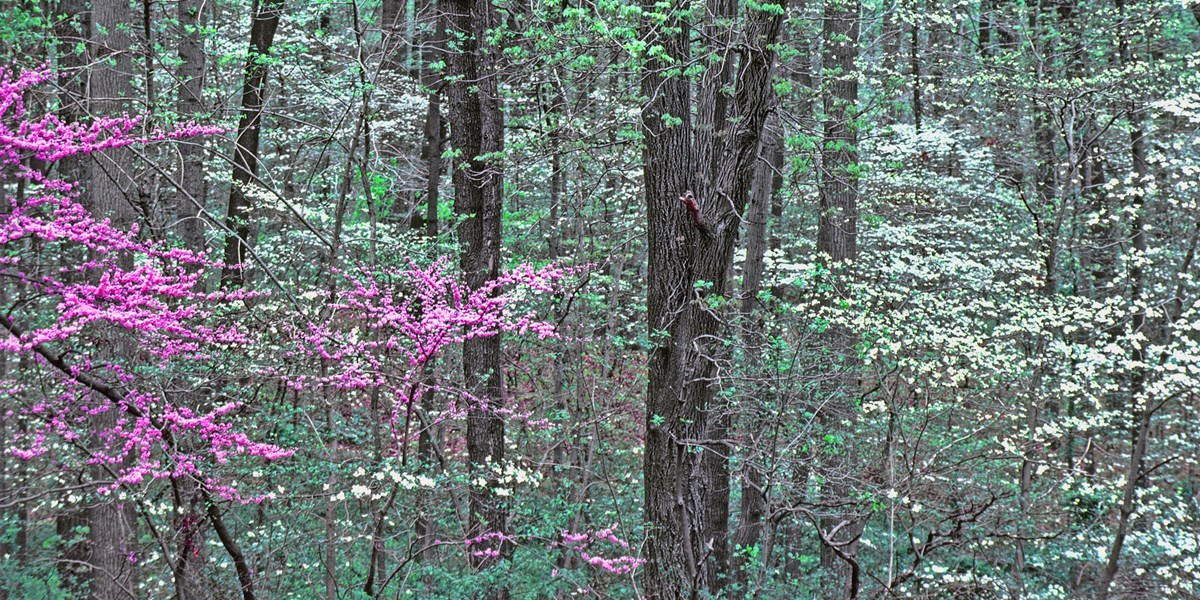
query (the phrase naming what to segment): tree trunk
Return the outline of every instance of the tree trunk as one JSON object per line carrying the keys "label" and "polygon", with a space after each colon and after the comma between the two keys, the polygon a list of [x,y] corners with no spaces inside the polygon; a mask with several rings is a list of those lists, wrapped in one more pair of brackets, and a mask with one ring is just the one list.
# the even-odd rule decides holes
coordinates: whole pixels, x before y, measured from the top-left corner
{"label": "tree trunk", "polygon": [[[135,45],[126,27],[132,17],[126,0],[92,0],[92,67],[88,92],[90,113],[99,116],[111,116],[127,111],[133,94],[132,83],[134,76],[131,53]],[[94,600],[126,600],[137,595],[133,572],[136,543],[134,535],[136,520],[132,504],[122,505],[113,499],[96,502],[88,510],[88,540],[89,562],[93,571],[89,593]],[[87,193],[91,212],[98,218],[108,218],[118,229],[127,229],[135,223],[137,216],[134,203],[138,195],[131,177],[133,154],[124,148],[94,154]],[[94,416],[91,427],[96,431],[111,430],[116,424],[117,410],[111,409]],[[114,339],[113,355],[104,358],[120,360],[135,350],[121,339]],[[101,481],[109,480],[110,475],[105,469],[98,469],[94,474]],[[122,268],[133,268],[131,256]]]}
{"label": "tree trunk", "polygon": [[[86,114],[86,69],[88,65],[88,53],[78,51],[77,47],[88,42],[90,33],[91,14],[85,0],[61,0],[57,6],[54,29],[57,45],[57,72],[64,76],[60,87],[58,117],[67,122],[76,122]],[[81,156],[71,156],[58,161],[58,168],[65,181],[84,182],[87,178],[87,162]]]}
{"label": "tree trunk", "polygon": [[234,157],[233,180],[227,205],[226,227],[235,234],[229,235],[225,239],[224,258],[225,266],[222,272],[222,286],[239,287],[245,283],[245,270],[233,267],[246,262],[253,230],[249,218],[249,201],[246,193],[249,187],[257,184],[261,124],[268,67],[266,59],[270,52],[284,6],[284,0],[263,0],[253,17],[250,33],[250,50],[245,70],[242,94],[242,106],[239,119]]}
{"label": "tree trunk", "polygon": [[920,29],[914,20],[910,27],[909,68],[912,90],[912,106],[914,130],[919,134],[922,129],[924,111],[922,97],[922,80],[920,64]]}
{"label": "tree trunk", "polygon": [[[1149,443],[1151,419],[1156,408],[1143,396],[1146,388],[1146,343],[1134,343],[1131,352],[1132,363],[1128,401],[1131,428],[1131,449],[1112,542],[1109,549],[1105,569],[1097,586],[1096,600],[1108,600],[1110,589],[1120,568],[1120,559],[1137,505],[1137,489],[1146,473],[1144,462]],[[1145,127],[1145,118],[1135,97],[1133,89],[1129,89],[1130,98],[1127,113],[1130,129],[1130,155],[1135,185],[1138,189],[1132,194],[1132,222],[1130,228],[1131,256],[1129,261],[1130,303],[1138,307],[1132,319],[1131,329],[1134,334],[1148,334],[1146,325],[1147,315],[1143,297],[1145,292],[1145,270],[1142,261],[1146,260],[1145,194],[1147,186],[1152,183],[1148,168]],[[1128,66],[1134,64],[1134,57],[1125,32],[1118,32],[1118,46],[1121,63]],[[1121,15],[1125,15],[1125,4],[1123,0],[1117,0],[1117,7]]]}
{"label": "tree trunk", "polygon": [[423,229],[426,236],[432,240],[438,236],[438,206],[440,198],[440,182],[444,167],[442,158],[444,142],[446,135],[446,125],[441,111],[443,82],[435,70],[428,66],[432,63],[446,59],[445,23],[440,11],[433,10],[433,33],[422,44],[423,50],[421,75],[422,85],[429,90],[422,153],[422,157],[426,164],[426,181],[424,197],[425,211],[423,216],[415,206],[410,226],[417,231]]}
{"label": "tree trunk", "polygon": [[[452,144],[457,154],[453,171],[454,209],[461,220],[457,231],[462,248],[459,262],[467,284],[474,289],[499,275],[503,178],[503,116],[500,110],[494,48],[484,47],[482,40],[496,17],[490,0],[440,0],[446,20],[447,36],[458,40],[457,48],[449,52],[449,72],[453,78],[448,85]],[[494,566],[511,552],[511,545],[505,542],[508,511],[506,503],[494,492],[499,484],[489,466],[503,462],[505,423],[498,411],[503,407],[500,336],[468,339],[463,345],[462,358],[467,396],[467,439],[470,479],[486,478],[488,485],[470,487],[468,538],[486,537],[471,545],[470,563],[481,570]],[[488,591],[490,598],[508,598],[508,589],[499,586]]]}
{"label": "tree trunk", "polygon": [[[825,121],[823,125],[822,156],[818,185],[819,190],[818,251],[827,256],[833,269],[857,257],[857,213],[859,171],[857,142],[858,94],[857,60],[860,24],[860,5],[858,0],[827,0],[824,9],[822,33],[822,60],[828,91],[824,99]],[[851,525],[840,527],[841,535],[829,541],[841,545],[837,550],[825,541],[827,533],[821,532],[820,563],[830,582],[824,589],[830,598],[857,597],[857,570],[853,561],[862,525],[856,515],[831,514],[818,523],[822,530],[833,531],[846,519]],[[835,429],[841,428],[840,422],[852,415],[850,403],[844,400],[854,385],[854,373],[848,371],[832,376],[830,392],[835,399],[819,415],[822,422]],[[839,363],[848,363],[853,352],[848,332],[839,327],[832,327],[826,333],[832,356],[842,357]],[[839,482],[842,478],[835,474],[823,490],[827,504],[837,505],[844,502],[849,491]],[[844,364],[834,364],[833,370],[848,369]],[[830,464],[832,470],[840,467],[836,464]],[[914,83],[914,94],[919,89]]]}
{"label": "tree trunk", "polygon": [[857,127],[854,121],[857,117],[858,83],[855,62],[858,56],[860,9],[858,0],[827,0],[823,21],[823,67],[828,76],[828,91],[824,100],[825,114],[822,165],[819,184],[820,212],[818,228],[818,249],[829,256],[834,263],[855,258],[857,254],[857,230],[858,170]]}
{"label": "tree trunk", "polygon": [[[207,56],[204,50],[201,32],[204,22],[202,15],[202,0],[179,0],[177,10],[180,32],[178,51],[180,62],[177,73],[180,83],[178,95],[178,113],[185,118],[200,120],[206,115],[203,93]],[[181,188],[178,192],[174,216],[178,221],[177,230],[185,248],[200,252],[205,246],[200,210],[206,204],[207,192],[203,160],[204,156],[203,145],[195,140],[186,140],[179,143],[179,179]]]}
{"label": "tree trunk", "polygon": [[381,18],[380,22],[383,39],[383,56],[382,61],[385,69],[398,73],[402,70],[404,62],[401,58],[407,46],[405,37],[408,0],[382,0],[381,7]]}
{"label": "tree trunk", "polygon": [[[668,14],[665,26],[646,29],[647,42],[663,47],[664,62],[648,64],[642,80],[643,94],[650,99],[642,117],[646,141],[643,165],[648,221],[648,322],[650,342],[644,466],[646,539],[645,594],[654,600],[700,595],[702,591],[717,592],[728,575],[725,555],[728,505],[727,416],[714,407],[716,362],[723,349],[712,339],[721,332],[720,299],[725,296],[732,257],[748,196],[749,183],[768,106],[771,67],[782,14],[755,10],[748,25],[736,85],[733,118],[725,119],[720,89],[702,81],[701,100],[713,104],[697,106],[694,126],[690,84],[685,78],[663,72],[690,59],[690,18],[676,11]],[[724,66],[713,70],[720,83]],[[644,9],[657,10],[651,2]]]}

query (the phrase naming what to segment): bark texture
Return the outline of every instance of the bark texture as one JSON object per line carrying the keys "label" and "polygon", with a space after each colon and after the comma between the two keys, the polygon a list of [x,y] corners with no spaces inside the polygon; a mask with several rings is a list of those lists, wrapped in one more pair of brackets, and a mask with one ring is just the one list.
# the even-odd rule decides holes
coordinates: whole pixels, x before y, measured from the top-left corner
{"label": "bark texture", "polygon": [[823,22],[823,66],[827,75],[828,90],[824,99],[825,118],[819,195],[820,199],[820,213],[818,229],[818,249],[827,254],[835,262],[854,258],[857,254],[857,222],[858,178],[857,119],[858,79],[855,63],[858,53],[860,6],[857,0],[828,0],[825,6]]}
{"label": "bark texture", "polygon": [[[822,24],[822,61],[826,85],[821,162],[818,184],[819,190],[818,251],[828,256],[834,271],[834,286],[839,287],[837,266],[857,258],[857,235],[859,182],[858,125],[858,59],[861,10],[858,0],[826,0]],[[823,589],[827,598],[857,597],[859,585],[859,568],[855,558],[857,543],[863,524],[857,515],[834,511],[820,519],[821,566],[828,583]],[[818,415],[822,423],[834,430],[843,429],[841,423],[854,414],[847,398],[856,382],[849,365],[854,351],[847,331],[832,326],[825,334],[832,356],[838,357],[825,391],[833,398]],[[825,505],[836,506],[848,503],[840,462],[832,456],[827,465],[827,483],[822,492]],[[920,89],[914,85],[914,95]]]}
{"label": "bark texture", "polygon": [[[92,0],[92,50],[93,61],[88,92],[90,112],[94,115],[113,115],[129,111],[134,74],[131,53],[135,46],[129,30],[132,15],[126,0]],[[134,535],[136,517],[131,504],[122,504],[114,498],[96,501],[88,510],[88,559],[92,572],[89,594],[95,600],[124,600],[137,597],[134,576],[136,541]],[[117,228],[126,229],[135,223],[138,212],[135,207],[138,196],[130,172],[133,155],[125,148],[94,154],[86,197],[90,209],[97,218],[109,218]],[[108,359],[122,362],[134,350],[119,337],[120,332],[114,331]],[[98,431],[110,429],[116,425],[116,410],[111,408],[94,416],[94,429]],[[102,468],[93,474],[100,481],[109,481],[112,475]],[[125,267],[133,267],[131,259]]]}
{"label": "bark texture", "polygon": [[[453,78],[447,86],[450,113],[451,141],[456,155],[453,173],[454,209],[459,218],[458,235],[462,248],[459,262],[467,284],[473,288],[499,276],[501,234],[503,121],[499,100],[496,67],[496,49],[484,46],[485,32],[495,25],[497,17],[490,0],[443,0],[439,4],[446,20],[447,38],[456,42],[448,46],[449,72]],[[470,486],[468,538],[485,538],[471,545],[470,562],[478,569],[493,567],[512,550],[506,542],[508,507],[495,492],[497,481],[489,466],[503,462],[505,423],[498,411],[503,407],[502,362],[500,336],[469,339],[463,345],[462,358],[468,405],[467,430],[468,459],[472,482],[480,476],[488,481],[488,486]],[[508,591],[501,586],[490,589],[491,598],[508,598]]]}
{"label": "bark texture", "polygon": [[[642,78],[642,93],[649,99],[642,118],[646,139],[643,170],[648,218],[648,312],[650,339],[645,459],[645,517],[650,526],[646,540],[645,595],[657,599],[698,597],[702,591],[717,592],[728,575],[728,414],[715,405],[714,396],[720,388],[716,360],[722,350],[714,338],[721,330],[720,299],[726,296],[731,262],[748,197],[749,181],[767,113],[774,42],[778,35],[783,12],[753,11],[743,32],[734,98],[722,98],[733,67],[720,64],[702,79],[696,106],[688,79],[667,73],[668,65],[652,60]],[[664,27],[645,31],[650,43],[660,45],[674,65],[689,60],[692,25],[688,16],[672,11]],[[729,7],[718,2],[710,6],[710,15],[729,15]],[[651,2],[644,9],[657,10]]]}
{"label": "bark texture", "polygon": [[235,234],[226,238],[224,252],[225,268],[222,273],[222,285],[238,288],[245,283],[244,269],[230,268],[246,262],[253,231],[249,217],[250,202],[247,194],[248,188],[257,182],[261,125],[268,71],[267,61],[284,7],[284,0],[263,0],[252,19],[250,34],[250,50],[245,70],[242,94],[242,106],[239,119],[234,157],[233,180],[227,205],[226,227]]}

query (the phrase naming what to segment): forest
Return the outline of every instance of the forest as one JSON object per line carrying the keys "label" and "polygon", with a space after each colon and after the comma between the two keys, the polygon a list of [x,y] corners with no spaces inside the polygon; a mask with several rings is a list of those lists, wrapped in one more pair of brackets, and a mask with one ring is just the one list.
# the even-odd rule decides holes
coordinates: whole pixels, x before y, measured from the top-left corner
{"label": "forest", "polygon": [[0,600],[545,599],[1197,599],[1200,586],[1200,0],[0,0]]}

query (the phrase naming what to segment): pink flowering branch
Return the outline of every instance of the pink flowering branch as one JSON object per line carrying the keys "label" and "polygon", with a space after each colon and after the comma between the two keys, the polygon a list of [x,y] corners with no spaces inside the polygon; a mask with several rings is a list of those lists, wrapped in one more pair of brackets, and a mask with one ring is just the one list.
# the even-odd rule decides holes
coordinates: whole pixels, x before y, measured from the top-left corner
{"label": "pink flowering branch", "polygon": [[619,575],[629,575],[646,561],[627,554],[608,558],[597,553],[593,546],[601,542],[610,543],[626,551],[630,550],[630,544],[616,535],[613,528],[606,528],[601,530],[582,533],[562,532],[562,545],[568,549],[579,553],[581,559],[588,564],[602,571]]}
{"label": "pink flowering branch", "polygon": [[[251,292],[204,293],[202,270],[221,267],[203,255],[139,239],[136,226],[125,231],[95,217],[78,202],[76,184],[46,177],[26,164],[29,158],[53,162],[67,157],[138,144],[220,132],[219,128],[193,125],[140,137],[131,135],[141,120],[126,116],[97,118],[90,123],[67,123],[52,114],[30,119],[21,96],[30,88],[55,77],[47,69],[15,73],[0,68],[0,165],[0,178],[16,176],[37,186],[28,198],[5,198],[8,206],[0,226],[0,245],[6,250],[0,260],[4,280],[20,286],[32,300],[0,314],[0,351],[30,355],[59,375],[63,392],[38,401],[25,411],[38,425],[24,436],[25,445],[7,449],[26,460],[44,453],[49,434],[70,441],[89,436],[87,463],[104,465],[117,474],[113,486],[138,484],[148,479],[191,476],[204,481],[201,464],[225,462],[238,454],[272,460],[290,455],[290,451],[251,440],[225,420],[240,405],[230,402],[202,411],[174,404],[170,399],[138,389],[136,377],[117,365],[97,365],[85,351],[95,331],[126,338],[140,356],[153,357],[160,367],[177,358],[201,358],[205,348],[247,346],[251,340],[233,327],[213,324],[212,306],[256,295]],[[27,265],[29,247],[56,247],[86,258],[49,271],[40,265]],[[89,429],[93,416],[114,410],[119,413],[113,426],[100,430]],[[227,498],[240,497],[234,491],[210,480],[210,488]],[[180,440],[186,436],[196,452],[184,452]],[[74,356],[69,362],[66,352],[55,352],[51,346],[66,347]]]}
{"label": "pink flowering branch", "polygon": [[320,387],[342,391],[380,389],[393,399],[389,419],[397,444],[406,448],[413,407],[427,389],[421,378],[425,367],[448,347],[468,339],[511,333],[536,335],[543,338],[555,335],[553,324],[538,319],[534,310],[515,310],[521,299],[557,291],[559,283],[573,271],[556,266],[537,269],[524,264],[474,290],[467,287],[450,271],[449,260],[443,258],[426,267],[417,266],[375,273],[363,270],[353,273],[341,273],[340,286],[321,295],[329,318],[293,328],[294,348],[285,354],[285,358],[315,360],[325,365],[323,376],[315,377],[303,372],[286,378],[290,387],[297,390]]}
{"label": "pink flowering branch", "polygon": [[[27,112],[22,99],[25,91],[39,84],[52,80],[56,77],[46,66],[39,70],[16,73],[0,67],[0,161],[14,165],[29,157],[48,162],[55,162],[68,157],[152,142],[223,133],[224,129],[190,122],[179,128],[168,131],[156,130],[148,136],[139,137],[127,135],[141,123],[141,118],[134,116],[100,117],[89,123],[65,122],[55,115],[48,113],[35,120],[26,120]],[[40,174],[24,168],[18,175],[41,181]],[[57,182],[53,189],[64,190],[63,186],[66,182]]]}

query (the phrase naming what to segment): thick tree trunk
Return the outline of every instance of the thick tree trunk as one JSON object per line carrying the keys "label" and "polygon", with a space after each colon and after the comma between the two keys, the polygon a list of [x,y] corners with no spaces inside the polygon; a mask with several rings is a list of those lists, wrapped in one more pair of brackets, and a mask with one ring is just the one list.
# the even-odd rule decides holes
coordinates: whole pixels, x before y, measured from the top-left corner
{"label": "thick tree trunk", "polygon": [[[702,399],[698,403],[706,406],[710,425],[698,438],[707,440],[699,454],[701,479],[707,483],[694,509],[704,515],[692,542],[703,542],[706,558],[700,558],[707,572],[701,576],[704,588],[717,594],[727,581],[730,569],[729,536],[729,500],[731,487],[729,461],[734,449],[730,442],[732,418],[727,403],[719,402],[713,390],[706,389],[699,392]],[[707,69],[698,91],[695,130],[696,168],[701,177],[693,183],[692,190],[702,198],[715,198],[728,191],[721,189],[722,164],[726,145],[717,142],[730,133],[728,120],[730,107],[728,87],[734,66],[732,60],[725,60],[717,67]],[[732,44],[734,32],[728,22],[737,17],[738,3],[734,0],[708,0],[708,12],[714,18],[705,25],[705,37],[722,49]],[[730,284],[732,253],[726,254],[721,247],[717,251],[727,262],[713,270],[713,282],[718,294],[724,296]],[[735,174],[748,182],[755,165],[751,162],[745,166],[749,170]],[[730,251],[736,246],[737,227],[733,227]],[[717,357],[714,353],[698,359],[709,362]],[[705,325],[705,329],[715,331],[713,323]],[[756,132],[755,153],[760,133]],[[743,198],[739,212],[746,205]]]}
{"label": "thick tree trunk", "polygon": [[[450,75],[455,78],[448,84],[452,144],[458,155],[453,169],[454,209],[461,220],[457,231],[463,247],[459,261],[467,284],[476,288],[499,275],[503,178],[503,116],[500,110],[494,49],[482,46],[484,35],[496,18],[490,0],[442,0],[439,4],[446,18],[447,36],[457,40],[457,47],[449,52]],[[503,462],[505,423],[498,411],[503,407],[500,336],[468,339],[463,345],[462,357],[468,404],[467,446],[471,481],[483,476],[489,485],[470,487],[468,537],[485,539],[471,545],[470,562],[478,569],[490,568],[510,553],[511,545],[503,541],[507,531],[507,504],[495,492],[497,481],[489,466]],[[498,587],[488,591],[491,598],[508,598],[507,588]]]}
{"label": "thick tree trunk", "polygon": [[[723,323],[710,301],[725,296],[732,256],[748,196],[749,180],[768,108],[770,73],[774,55],[770,47],[777,38],[782,15],[756,10],[749,23],[736,85],[734,118],[726,120],[718,101],[720,92],[701,92],[713,106],[696,106],[698,116],[693,127],[691,88],[686,78],[664,72],[671,67],[659,61],[648,65],[642,81],[642,91],[649,100],[642,119],[646,137],[643,167],[648,219],[648,315],[650,336],[646,448],[644,459],[645,517],[649,525],[646,543],[645,595],[651,599],[670,599],[719,590],[727,574],[726,540],[728,504],[727,418],[712,402],[718,387],[715,361],[723,349],[712,341]],[[690,26],[687,16],[672,11],[664,29],[656,26],[645,31],[650,43],[662,46],[670,65],[689,60]]]}
{"label": "thick tree trunk", "polygon": [[233,180],[227,205],[226,227],[235,234],[226,237],[224,252],[225,267],[222,272],[222,286],[239,287],[245,283],[245,270],[232,267],[246,262],[253,229],[249,220],[249,201],[246,191],[257,182],[261,125],[268,68],[266,57],[270,52],[284,6],[284,0],[263,0],[253,17],[250,33],[250,50],[245,70],[242,94],[242,106],[239,119],[234,157]]}
{"label": "thick tree trunk", "polygon": [[[89,110],[94,115],[110,116],[128,111],[133,92],[132,83],[134,76],[131,53],[135,46],[127,28],[132,16],[126,0],[92,0],[92,56],[94,61],[90,75]],[[93,570],[89,592],[91,598],[98,600],[126,600],[137,595],[133,573],[136,544],[134,536],[136,518],[131,504],[122,505],[114,499],[94,503],[88,510],[88,540],[89,562]],[[94,154],[86,196],[89,200],[89,208],[96,217],[110,219],[116,228],[127,229],[138,219],[135,204],[137,193],[131,175],[133,154],[123,149]],[[111,430],[116,424],[117,410],[108,410],[93,417],[93,429],[97,431]],[[114,340],[114,355],[106,358],[120,360],[133,349],[121,340]],[[111,477],[106,470],[100,469],[93,474],[102,481]],[[132,259],[122,267],[133,268]]]}

